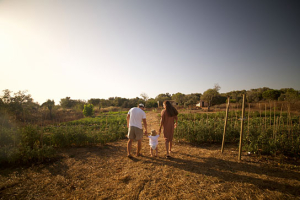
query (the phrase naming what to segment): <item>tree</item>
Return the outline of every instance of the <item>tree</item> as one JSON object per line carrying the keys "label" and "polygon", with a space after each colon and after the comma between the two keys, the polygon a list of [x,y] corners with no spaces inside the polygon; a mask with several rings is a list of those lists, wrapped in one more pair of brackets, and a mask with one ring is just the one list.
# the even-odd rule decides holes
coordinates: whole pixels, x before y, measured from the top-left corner
{"label": "tree", "polygon": [[25,91],[20,91],[16,93],[12,96],[11,95],[12,92],[10,90],[6,89],[7,90],[3,90],[2,103],[3,104],[2,106],[5,111],[11,115],[14,115],[15,119],[21,120],[25,120],[26,117],[28,113],[32,113],[33,110],[37,109],[38,105],[38,104],[33,102],[33,99],[32,99],[30,94],[25,94],[27,93],[26,89]]}
{"label": "tree", "polygon": [[100,105],[103,109],[104,108],[108,106],[108,104],[107,100],[103,99],[100,99]]}
{"label": "tree", "polygon": [[11,94],[11,91],[7,89],[3,90],[4,95],[3,93],[2,97],[2,100],[4,104],[9,104],[10,103],[12,98],[10,94]]}
{"label": "tree", "polygon": [[252,89],[246,92],[246,94],[247,102],[251,103],[252,102],[258,102],[263,99],[262,95],[263,91],[262,88],[258,88],[260,89]]}
{"label": "tree", "polygon": [[262,93],[262,97],[267,100],[278,100],[279,96],[280,98],[281,92],[278,90],[268,89],[270,90],[267,90]]}
{"label": "tree", "polygon": [[14,97],[11,97],[9,105],[10,111],[12,111],[15,115],[17,120],[18,119],[24,118],[24,115],[22,118],[21,114],[22,115],[24,111],[24,105],[27,103],[32,102],[32,99],[30,94],[26,95],[27,91],[20,91],[16,93],[14,93]]}
{"label": "tree", "polygon": [[115,97],[114,102],[113,100],[113,105],[117,107],[121,107],[124,103],[124,102],[128,101],[128,99],[119,97]]}
{"label": "tree", "polygon": [[158,101],[159,101],[159,105],[163,105],[161,104],[166,100],[172,100],[171,95],[168,93],[164,94],[160,94],[157,96],[156,96],[155,100]]}
{"label": "tree", "polygon": [[150,108],[157,108],[158,106],[157,101],[155,99],[151,98],[152,99],[148,99],[147,102],[147,107]]}
{"label": "tree", "polygon": [[172,95],[172,100],[176,101],[179,105],[183,105],[185,100],[185,97],[186,95],[179,92],[177,93]]}
{"label": "tree", "polygon": [[185,105],[189,105],[196,104],[198,103],[202,94],[200,93],[191,93],[193,94],[185,95],[185,99],[184,102],[185,100]]}
{"label": "tree", "polygon": [[216,83],[213,89],[209,89],[205,91],[201,97],[201,100],[205,101],[209,103],[209,107],[210,106],[214,104],[213,100],[214,100],[221,95],[219,93],[218,91],[220,90],[220,86],[217,84]]}
{"label": "tree", "polygon": [[130,99],[129,100],[126,106],[128,107],[126,108],[136,107],[139,103],[143,103],[143,100],[138,97]]}
{"label": "tree", "polygon": [[146,103],[149,98],[149,96],[145,93],[141,93],[140,95],[144,101],[145,107],[146,105]]}
{"label": "tree", "polygon": [[101,100],[99,98],[95,99],[96,98],[92,98],[89,100],[88,101],[89,104],[93,104],[94,106],[98,106],[99,111],[101,106],[100,104]]}
{"label": "tree", "polygon": [[85,104],[84,106],[83,113],[85,117],[89,117],[94,115],[94,113],[93,104]]}
{"label": "tree", "polygon": [[55,105],[55,104],[54,100],[52,100],[48,99],[47,101],[42,104],[42,107],[47,107],[50,112],[50,117],[52,120],[52,110]]}
{"label": "tree", "polygon": [[209,106],[211,106],[211,103],[214,97],[218,96],[220,94],[214,89],[209,89],[205,91],[201,97],[201,100],[205,101],[209,103]]}
{"label": "tree", "polygon": [[283,101],[287,101],[291,103],[296,103],[294,102],[300,101],[300,92],[296,90],[295,90],[292,88],[285,88],[280,90],[281,92],[281,96],[277,99]]}
{"label": "tree", "polygon": [[219,84],[217,82],[215,85],[214,83],[214,88],[213,89],[217,91],[218,92],[219,92],[221,88]]}
{"label": "tree", "polygon": [[224,94],[224,96],[228,97],[226,96],[228,96],[232,98],[231,101],[234,102],[241,102],[242,100],[243,93],[244,94],[248,93],[245,91],[247,90],[241,90],[239,91],[232,91]]}
{"label": "tree", "polygon": [[71,108],[75,105],[75,101],[70,98],[71,97],[65,97],[67,98],[63,98],[60,100],[60,104],[62,108]]}

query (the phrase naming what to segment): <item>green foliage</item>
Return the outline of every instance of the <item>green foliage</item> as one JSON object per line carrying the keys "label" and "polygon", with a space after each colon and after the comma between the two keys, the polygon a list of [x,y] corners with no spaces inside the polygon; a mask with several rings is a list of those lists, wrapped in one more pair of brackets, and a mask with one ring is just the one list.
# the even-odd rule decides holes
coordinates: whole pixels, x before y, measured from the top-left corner
{"label": "green foliage", "polygon": [[93,104],[95,106],[99,105],[101,101],[100,99],[95,99],[93,98],[89,100],[88,101],[89,104]]}
{"label": "green foliage", "polygon": [[[193,94],[185,95],[184,102],[185,102],[184,104],[188,106],[191,105],[196,105],[199,101],[202,94],[200,93],[191,93]],[[173,96],[172,97],[173,99]]]}
{"label": "green foliage", "polygon": [[93,106],[94,108],[93,104],[88,104],[84,105],[83,113],[85,117],[89,117],[94,115],[94,110]]}
{"label": "green foliage", "polygon": [[47,159],[53,159],[56,155],[55,148],[68,147],[76,147],[81,146],[102,144],[103,145],[109,142],[121,139],[124,139],[127,134],[126,111],[122,112],[112,112],[93,118],[85,118],[65,123],[55,126],[54,125],[43,127],[30,125],[20,129],[12,128],[3,128],[0,135],[0,164],[15,164],[22,163],[41,162]]}
{"label": "green foliage", "polygon": [[292,88],[287,88],[279,90],[281,91],[281,96],[277,99],[283,101],[287,101],[291,103],[294,103],[300,100],[300,92],[295,90]]}
{"label": "green foliage", "polygon": [[55,105],[55,101],[53,100],[48,99],[47,101],[42,104],[42,107],[47,107],[50,113],[49,112],[50,115],[51,120],[52,118],[52,109],[53,109]]}
{"label": "green foliage", "polygon": [[33,102],[33,99],[32,99],[30,94],[25,94],[28,92],[26,91],[20,91],[11,95],[12,91],[5,89],[7,90],[3,90],[3,94],[0,102],[0,114],[6,113],[8,114],[16,120],[19,121],[24,121],[26,120],[28,115],[35,112],[38,108],[39,106],[38,104]]}
{"label": "green foliage", "polygon": [[67,98],[62,98],[60,101],[60,103],[61,107],[67,109],[72,109],[70,108],[82,111],[83,108],[85,104],[85,102],[81,100],[74,100],[69,97],[65,97]]}
{"label": "green foliage", "polygon": [[246,96],[247,102],[251,103],[254,102],[258,102],[262,100],[263,98],[262,96],[263,92],[267,91],[268,90],[270,89],[265,87],[264,88],[252,89],[251,89],[246,92]]}
{"label": "green foliage", "polygon": [[179,105],[183,105],[185,101],[185,94],[183,94],[179,92],[177,93],[172,95],[172,100],[176,101]]}
{"label": "green foliage", "polygon": [[43,145],[42,134],[42,129],[37,126],[30,125],[20,129],[12,129],[14,128],[3,130],[2,128],[1,136],[6,136],[1,138],[3,141],[1,139],[0,152],[0,164],[14,164],[36,162],[41,162],[45,160],[45,159],[49,159],[55,157],[55,151],[53,147],[47,145]]}
{"label": "green foliage", "polygon": [[[221,97],[218,91],[218,88],[213,88],[215,89],[209,89],[205,91],[201,97],[201,101],[202,100],[209,103],[210,106],[213,105],[217,104],[219,101],[218,99],[221,98]],[[225,98],[225,100],[224,103],[226,100]]]}
{"label": "green foliage", "polygon": [[154,99],[152,98],[148,100],[145,106],[147,107],[145,108],[157,108],[158,106],[157,101]]}
{"label": "green foliage", "polygon": [[267,100],[278,100],[279,96],[280,98],[281,92],[278,90],[268,89],[270,90],[267,90],[262,93],[262,97]]}
{"label": "green foliage", "polygon": [[67,98],[63,98],[60,100],[60,104],[62,108],[71,108],[75,105],[75,101],[73,99],[72,101],[70,97],[65,97]]}
{"label": "green foliage", "polygon": [[33,149],[36,146],[40,146],[40,143],[41,133],[38,126],[29,125],[21,129],[21,145],[25,147],[25,146],[31,148],[29,149]]}
{"label": "green foliage", "polygon": [[171,94],[167,93],[165,94],[160,94],[156,96],[155,100],[158,101],[159,101],[159,105],[163,105],[161,104],[166,100],[172,100]]}
{"label": "green foliage", "polygon": [[[300,136],[298,133],[300,132],[299,117],[291,117],[286,113],[275,112],[275,125],[274,122],[274,113],[271,113],[271,119],[268,111],[266,117],[263,112],[261,118],[259,112],[250,112],[249,119],[245,118],[244,123],[243,146],[244,150],[255,153],[268,154],[277,154],[279,153],[291,156],[300,156]],[[224,129],[225,112],[221,112],[217,113],[213,113],[209,114],[205,113],[197,114],[179,114],[179,122],[177,128],[175,131],[174,137],[179,140],[184,140],[193,143],[221,143]],[[228,113],[228,118],[226,131],[225,142],[232,143],[238,143],[240,135],[240,120],[241,112],[232,111]],[[248,116],[248,112],[246,112],[244,116]]]}

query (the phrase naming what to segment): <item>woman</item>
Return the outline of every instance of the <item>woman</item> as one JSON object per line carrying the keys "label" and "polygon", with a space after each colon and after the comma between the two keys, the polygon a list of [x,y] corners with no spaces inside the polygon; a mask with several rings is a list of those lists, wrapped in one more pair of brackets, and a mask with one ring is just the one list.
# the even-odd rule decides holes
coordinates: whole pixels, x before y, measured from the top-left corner
{"label": "woman", "polygon": [[[159,133],[160,135],[162,126],[164,127],[164,136],[166,149],[167,153],[166,157],[169,159],[172,146],[173,135],[174,133],[174,128],[178,127],[177,126],[178,120],[177,114],[178,116],[178,112],[175,107],[174,108],[170,102],[171,101],[164,101],[163,104],[164,110],[162,110],[161,115],[161,119],[160,123]],[[174,123],[175,121],[175,125]]]}

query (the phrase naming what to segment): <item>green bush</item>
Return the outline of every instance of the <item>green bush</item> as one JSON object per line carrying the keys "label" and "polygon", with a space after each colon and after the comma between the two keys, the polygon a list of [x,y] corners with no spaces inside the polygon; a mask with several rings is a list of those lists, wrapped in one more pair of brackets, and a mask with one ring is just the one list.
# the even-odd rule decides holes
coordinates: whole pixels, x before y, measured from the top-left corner
{"label": "green bush", "polygon": [[90,117],[94,115],[94,113],[93,104],[85,104],[84,106],[83,113],[85,117]]}

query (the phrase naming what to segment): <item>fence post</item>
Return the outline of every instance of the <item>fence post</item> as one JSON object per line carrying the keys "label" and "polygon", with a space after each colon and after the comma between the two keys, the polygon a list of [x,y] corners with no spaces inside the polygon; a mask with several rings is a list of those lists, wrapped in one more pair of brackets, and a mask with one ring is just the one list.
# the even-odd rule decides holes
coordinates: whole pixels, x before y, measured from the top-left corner
{"label": "fence post", "polygon": [[227,97],[227,103],[226,114],[225,118],[224,127],[223,137],[221,150],[222,154],[224,150],[225,137],[227,124],[228,114],[229,106],[230,102],[230,98],[228,97]]}
{"label": "fence post", "polygon": [[240,138],[239,147],[238,159],[240,162],[241,158],[242,146],[243,132],[244,118],[245,104],[244,106],[245,102],[245,94],[243,94],[243,97],[242,110],[241,126]]}

